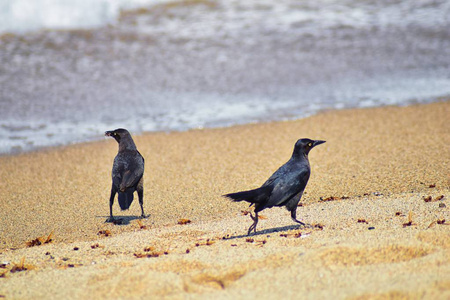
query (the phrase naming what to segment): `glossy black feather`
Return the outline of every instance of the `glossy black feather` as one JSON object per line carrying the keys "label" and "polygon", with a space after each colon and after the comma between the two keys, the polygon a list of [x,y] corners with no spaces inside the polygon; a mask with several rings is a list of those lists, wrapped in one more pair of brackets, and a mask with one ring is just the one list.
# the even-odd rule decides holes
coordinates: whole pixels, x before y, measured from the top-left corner
{"label": "glossy black feather", "polygon": [[119,192],[118,195],[118,200],[121,210],[126,210],[130,207],[132,202],[133,202],[134,197],[133,193],[135,192]]}
{"label": "glossy black feather", "polygon": [[254,229],[256,233],[256,225],[258,221],[257,214],[264,209],[276,206],[285,206],[291,213],[292,219],[298,223],[305,225],[296,219],[296,209],[305,189],[310,176],[310,166],[308,158],[309,151],[315,146],[324,143],[324,141],[316,141],[308,139],[301,139],[296,142],[293,153],[289,161],[283,165],[259,188],[251,190],[223,195],[234,201],[246,201],[255,205],[255,210],[256,216],[251,218],[255,221],[250,228],[249,233]]}
{"label": "glossy black feather", "polygon": [[143,203],[143,181],[144,167],[145,163],[144,159],[137,149],[135,144],[131,136],[127,130],[123,129],[117,129],[113,131],[108,131],[104,134],[112,137],[119,143],[119,149],[114,161],[112,171],[112,183],[110,201],[110,219],[114,220],[112,213],[112,207],[114,200],[115,194],[118,193],[118,201],[122,210],[128,209],[132,203],[134,198],[133,193],[137,191],[142,212],[142,216],[144,216]]}
{"label": "glossy black feather", "polygon": [[135,149],[124,149],[118,153],[115,158],[112,170],[112,176],[113,184],[117,191],[123,192],[129,189],[136,190],[136,186],[142,177],[144,173],[144,159],[139,152]]}

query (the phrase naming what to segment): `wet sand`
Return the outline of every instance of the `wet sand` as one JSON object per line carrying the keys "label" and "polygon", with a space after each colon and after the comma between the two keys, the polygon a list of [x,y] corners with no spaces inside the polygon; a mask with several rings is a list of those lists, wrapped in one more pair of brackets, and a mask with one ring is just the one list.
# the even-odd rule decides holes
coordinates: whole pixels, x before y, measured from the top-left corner
{"label": "wet sand", "polygon": [[[450,295],[450,218],[449,210],[450,184],[450,124],[450,101],[435,104],[326,112],[302,120],[170,133],[153,133],[135,137],[135,141],[146,162],[144,206],[150,217],[139,222],[140,209],[136,200],[129,211],[121,212],[115,203],[114,214],[123,218],[124,225],[107,224],[111,164],[117,151],[117,143],[111,139],[13,156],[0,156],[0,227],[0,276],[0,294],[10,298],[121,298],[160,296],[172,298],[246,298],[250,297],[327,298],[407,298],[448,299]],[[256,236],[244,236],[252,221],[240,211],[248,209],[246,203],[232,203],[219,196],[225,193],[258,187],[282,164],[289,159],[295,140],[303,137],[327,140],[325,144],[314,149],[310,154],[312,174],[297,215],[304,222],[318,225],[313,229],[298,228],[284,209],[278,208],[263,211]],[[27,249],[26,242],[52,233],[53,242]],[[20,267],[22,257],[28,270],[13,273],[10,269]],[[192,220],[188,225],[177,225],[180,218]],[[98,231],[112,233],[108,237]],[[431,202],[423,200],[431,195]]]}

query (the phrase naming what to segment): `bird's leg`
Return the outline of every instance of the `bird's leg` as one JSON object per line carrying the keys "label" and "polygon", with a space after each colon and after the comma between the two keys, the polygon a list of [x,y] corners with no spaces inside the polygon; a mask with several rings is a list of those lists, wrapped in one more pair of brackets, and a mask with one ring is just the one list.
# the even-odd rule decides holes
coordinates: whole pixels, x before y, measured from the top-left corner
{"label": "bird's leg", "polygon": [[254,217],[250,211],[250,215],[251,219],[255,222],[249,227],[248,232],[248,234],[249,236],[252,230],[253,230],[255,234],[256,232],[256,228],[258,221],[258,212],[255,211],[255,215]]}
{"label": "bird's leg", "polygon": [[291,217],[293,221],[300,224],[301,225],[306,227],[307,225],[308,227],[312,225],[308,225],[296,219],[296,208],[294,208],[291,212]]}
{"label": "bird's leg", "polygon": [[110,201],[110,215],[109,219],[106,220],[106,222],[114,222],[115,218],[114,220],[112,209],[114,201],[115,193],[116,195],[116,191],[113,186],[111,190]]}
{"label": "bird's leg", "polygon": [[145,218],[149,217],[145,215],[143,205],[143,187],[142,187],[137,190],[139,201],[139,202],[141,209],[141,218]]}

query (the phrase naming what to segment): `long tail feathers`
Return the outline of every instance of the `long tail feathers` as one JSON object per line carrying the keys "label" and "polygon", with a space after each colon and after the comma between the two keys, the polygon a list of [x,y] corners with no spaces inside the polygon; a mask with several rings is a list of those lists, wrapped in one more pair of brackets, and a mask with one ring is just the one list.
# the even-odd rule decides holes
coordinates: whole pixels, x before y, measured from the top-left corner
{"label": "long tail feathers", "polygon": [[133,197],[133,192],[119,192],[118,195],[118,200],[121,210],[127,210],[130,206],[133,201],[134,195]]}
{"label": "long tail feathers", "polygon": [[225,197],[229,198],[233,201],[237,202],[242,201],[246,201],[250,203],[260,203],[264,201],[270,196],[271,190],[272,190],[270,186],[265,186],[253,190],[245,191],[223,195]]}

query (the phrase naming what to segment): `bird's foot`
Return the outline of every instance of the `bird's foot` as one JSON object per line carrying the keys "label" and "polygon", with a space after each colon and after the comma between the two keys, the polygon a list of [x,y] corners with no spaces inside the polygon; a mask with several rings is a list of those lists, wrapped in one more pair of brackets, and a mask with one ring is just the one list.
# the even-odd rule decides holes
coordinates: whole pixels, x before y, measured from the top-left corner
{"label": "bird's foot", "polygon": [[249,228],[248,231],[248,235],[250,235],[250,234],[253,229],[254,233],[256,233],[256,228],[258,221],[258,214],[256,211],[254,217],[253,214],[251,212],[249,213],[251,218],[254,222],[253,223]]}
{"label": "bird's foot", "polygon": [[[256,235],[256,229],[257,221],[256,221],[249,227],[248,232],[248,234],[246,235],[250,235],[253,230]],[[257,218],[253,219],[256,220],[256,219]]]}
{"label": "bird's foot", "polygon": [[111,216],[105,220],[105,223],[113,223],[117,220],[113,217]]}
{"label": "bird's foot", "polygon": [[301,225],[301,226],[305,226],[308,225],[300,221],[293,217],[292,220],[297,223]]}
{"label": "bird's foot", "polygon": [[254,233],[256,233],[255,225],[254,227],[252,224],[248,230],[248,234],[246,235],[250,236],[253,229]]}
{"label": "bird's foot", "polygon": [[145,219],[149,217],[150,215],[151,214],[144,215],[146,214],[141,214],[140,219]]}

